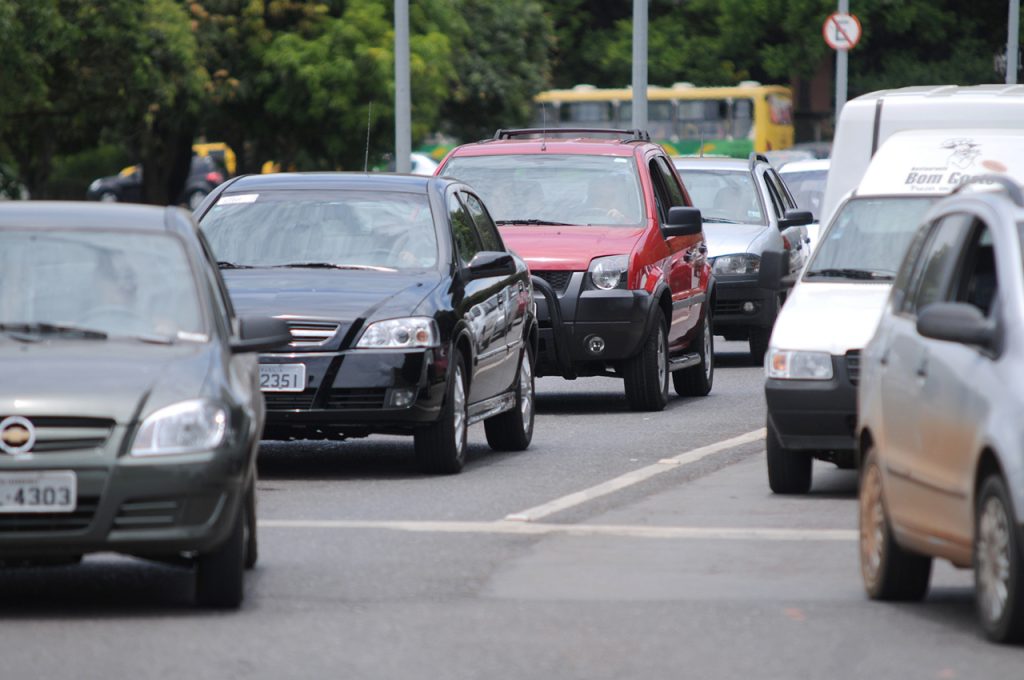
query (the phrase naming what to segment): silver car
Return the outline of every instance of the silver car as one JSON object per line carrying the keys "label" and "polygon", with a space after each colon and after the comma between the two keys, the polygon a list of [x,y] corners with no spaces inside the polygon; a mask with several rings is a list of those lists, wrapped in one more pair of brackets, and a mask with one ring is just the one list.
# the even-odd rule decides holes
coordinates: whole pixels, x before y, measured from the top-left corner
{"label": "silver car", "polygon": [[982,182],[1003,184],[1004,192],[960,191],[932,208],[910,246],[877,329],[861,360],[857,433],[862,472],[860,490],[860,551],[863,580],[869,597],[882,600],[919,600],[927,593],[933,556],[947,559],[960,568],[974,568],[978,617],[987,635],[995,641],[1024,641],[1024,395],[1020,378],[1024,373],[1024,191],[1006,178],[982,178]]}

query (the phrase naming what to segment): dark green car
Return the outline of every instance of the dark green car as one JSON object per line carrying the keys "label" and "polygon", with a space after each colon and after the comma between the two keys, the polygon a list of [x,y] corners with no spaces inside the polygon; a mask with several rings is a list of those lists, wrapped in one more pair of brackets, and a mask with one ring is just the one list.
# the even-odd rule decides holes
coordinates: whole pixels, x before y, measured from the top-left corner
{"label": "dark green car", "polygon": [[238,606],[243,596],[243,569],[256,561],[255,504],[255,458],[264,415],[255,352],[289,342],[285,324],[270,318],[235,319],[225,287],[191,217],[180,209],[76,203],[21,203],[0,205],[0,562],[6,565],[76,562],[87,552],[111,551],[196,567],[197,602],[213,606]]}

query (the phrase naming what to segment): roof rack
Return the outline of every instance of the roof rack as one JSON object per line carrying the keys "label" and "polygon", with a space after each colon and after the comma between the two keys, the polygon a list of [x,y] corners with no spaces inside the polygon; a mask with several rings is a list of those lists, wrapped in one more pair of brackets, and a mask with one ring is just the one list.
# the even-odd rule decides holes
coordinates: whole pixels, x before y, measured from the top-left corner
{"label": "roof rack", "polygon": [[752,173],[755,168],[756,163],[760,161],[770,165],[770,162],[767,157],[763,154],[755,152],[751,152],[749,156],[749,168]]}
{"label": "roof rack", "polygon": [[958,193],[967,186],[974,184],[998,184],[1004,189],[1017,207],[1024,208],[1024,192],[1020,186],[1010,178],[1004,175],[990,174],[970,176],[954,190],[952,194]]}
{"label": "roof rack", "polygon": [[557,128],[531,128],[509,129],[498,129],[492,140],[506,140],[518,137],[535,135],[566,134],[570,133],[575,134],[616,135],[624,138],[619,142],[644,141],[650,141],[650,135],[646,130],[632,129],[582,128],[569,128],[559,127]]}

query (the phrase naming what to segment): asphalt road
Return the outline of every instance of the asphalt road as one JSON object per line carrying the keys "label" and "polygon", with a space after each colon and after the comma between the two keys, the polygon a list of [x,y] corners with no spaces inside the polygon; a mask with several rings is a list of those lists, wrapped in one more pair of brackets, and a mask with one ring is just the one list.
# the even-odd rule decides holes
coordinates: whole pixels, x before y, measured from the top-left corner
{"label": "asphalt road", "polygon": [[760,431],[764,422],[761,370],[730,344],[725,346],[712,396],[672,401],[662,414],[629,413],[617,380],[539,380],[536,436],[529,452],[498,455],[487,450],[481,425],[471,431],[471,461],[461,476],[429,477],[415,472],[409,439],[379,438],[341,443],[269,443],[260,455],[261,559],[247,583],[247,601],[237,613],[210,613],[191,608],[192,576],[186,571],[108,555],[90,557],[77,567],[0,571],[0,678],[715,678],[1019,678],[1024,650],[987,644],[974,625],[970,574],[939,563],[926,602],[894,605],[867,602],[861,590],[856,554],[855,474],[820,465],[812,494],[799,498],[772,497],[767,488]]}

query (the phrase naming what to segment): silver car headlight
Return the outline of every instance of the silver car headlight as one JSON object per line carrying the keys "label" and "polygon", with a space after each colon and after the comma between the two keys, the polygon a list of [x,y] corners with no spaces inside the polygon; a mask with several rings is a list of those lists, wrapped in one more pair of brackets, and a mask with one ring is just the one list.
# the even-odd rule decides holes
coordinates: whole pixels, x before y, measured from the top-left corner
{"label": "silver car headlight", "polygon": [[765,369],[768,378],[778,379],[823,380],[831,380],[833,376],[832,356],[826,352],[795,351],[770,349],[765,360]]}
{"label": "silver car headlight", "polygon": [[229,413],[225,407],[213,401],[201,399],[182,402],[165,407],[151,414],[144,420],[137,433],[131,451],[131,456],[153,456],[202,452],[217,448],[224,441],[229,425]]}
{"label": "silver car headlight", "polygon": [[103,180],[98,178],[91,182],[88,188],[88,192],[94,192],[98,190]]}
{"label": "silver car headlight", "polygon": [[756,255],[747,253],[719,256],[713,259],[713,273],[718,276],[741,275],[750,275],[759,273],[760,261],[760,257]]}
{"label": "silver car headlight", "polygon": [[616,255],[596,258],[591,261],[588,271],[591,280],[598,289],[609,290],[626,287],[626,274],[628,270],[628,255]]}
{"label": "silver car headlight", "polygon": [[430,348],[439,346],[439,332],[436,322],[430,317],[408,317],[374,322],[367,326],[355,346],[359,348],[386,349]]}

